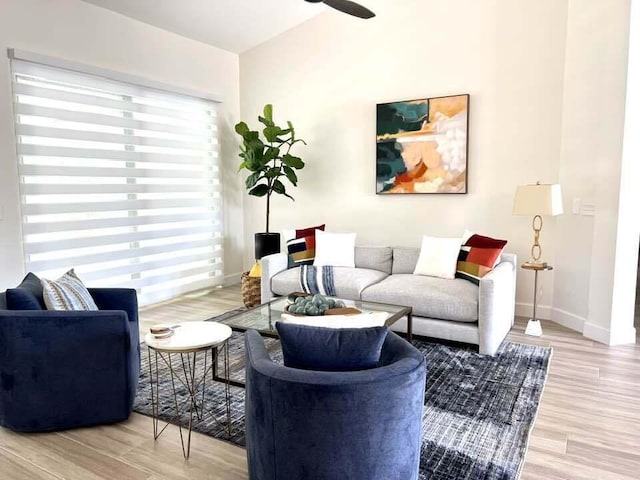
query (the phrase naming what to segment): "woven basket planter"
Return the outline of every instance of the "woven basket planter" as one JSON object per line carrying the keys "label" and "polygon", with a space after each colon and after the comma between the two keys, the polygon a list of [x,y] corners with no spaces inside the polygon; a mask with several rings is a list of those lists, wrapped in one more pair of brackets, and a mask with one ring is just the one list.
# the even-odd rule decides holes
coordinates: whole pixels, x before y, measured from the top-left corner
{"label": "woven basket planter", "polygon": [[261,301],[261,277],[250,277],[248,272],[244,272],[241,277],[241,291],[244,305],[248,308],[254,307],[260,305]]}

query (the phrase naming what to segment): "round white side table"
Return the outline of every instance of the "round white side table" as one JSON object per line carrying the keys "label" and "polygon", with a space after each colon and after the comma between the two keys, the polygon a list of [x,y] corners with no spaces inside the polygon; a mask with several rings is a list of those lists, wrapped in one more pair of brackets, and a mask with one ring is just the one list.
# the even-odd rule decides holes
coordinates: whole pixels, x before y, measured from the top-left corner
{"label": "round white side table", "polygon": [[[231,423],[229,373],[229,342],[232,332],[231,327],[215,322],[190,322],[173,326],[174,332],[171,336],[164,338],[157,338],[150,333],[145,334],[145,342],[148,348],[152,411],[154,439],[159,437],[173,420],[177,420],[187,407],[189,415],[188,434],[186,448],[181,425],[178,423],[184,458],[189,459],[194,413],[198,420],[203,420],[205,413],[205,399],[206,379],[210,374],[213,381],[218,378],[217,372],[219,356],[222,355],[225,383],[225,403],[228,433],[231,434]],[[160,429],[159,424],[159,388],[160,362],[164,365],[170,374],[175,411],[175,415]],[[188,392],[188,400],[181,405],[176,392],[177,384],[182,384]],[[204,362],[201,374],[197,374],[199,362]],[[211,361],[208,365],[208,355],[211,351]]]}

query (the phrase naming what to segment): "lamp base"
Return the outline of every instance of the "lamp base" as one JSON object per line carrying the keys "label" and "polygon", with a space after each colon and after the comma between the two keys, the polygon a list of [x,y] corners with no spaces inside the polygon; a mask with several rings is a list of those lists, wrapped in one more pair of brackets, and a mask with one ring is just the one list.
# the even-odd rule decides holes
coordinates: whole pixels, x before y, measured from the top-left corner
{"label": "lamp base", "polygon": [[531,319],[528,322],[525,332],[526,335],[534,336],[538,337],[542,335],[542,328],[541,324],[539,320],[535,320]]}

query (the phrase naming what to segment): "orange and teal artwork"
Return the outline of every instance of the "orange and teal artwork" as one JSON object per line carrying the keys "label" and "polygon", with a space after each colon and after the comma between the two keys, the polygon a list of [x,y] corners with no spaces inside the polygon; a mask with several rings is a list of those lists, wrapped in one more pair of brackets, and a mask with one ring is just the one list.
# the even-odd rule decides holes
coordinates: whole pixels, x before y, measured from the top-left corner
{"label": "orange and teal artwork", "polygon": [[377,104],[377,139],[376,190],[377,194],[411,194],[415,193],[432,194],[463,194],[467,192],[469,94]]}

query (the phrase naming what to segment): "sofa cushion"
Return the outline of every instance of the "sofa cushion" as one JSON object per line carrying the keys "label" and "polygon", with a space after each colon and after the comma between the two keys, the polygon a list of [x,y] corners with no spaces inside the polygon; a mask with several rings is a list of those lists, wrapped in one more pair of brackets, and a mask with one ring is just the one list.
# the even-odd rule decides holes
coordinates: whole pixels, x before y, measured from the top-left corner
{"label": "sofa cushion", "polygon": [[280,336],[285,367],[308,370],[323,371],[355,371],[376,368],[380,358],[382,346],[386,338],[388,331],[387,327],[350,328],[340,329],[317,327],[276,322],[276,327]]}
{"label": "sofa cushion", "polygon": [[[387,274],[381,271],[361,268],[339,267],[334,267],[334,276],[335,288],[337,296],[344,299],[359,300],[361,292],[367,287],[377,283],[387,277]],[[274,294],[281,295],[287,295],[293,292],[301,291],[300,278],[300,266],[280,272],[271,278],[271,289]]]}
{"label": "sofa cushion", "polygon": [[355,251],[355,266],[359,268],[378,270],[391,275],[392,263],[392,249],[388,247],[378,247],[356,246]]}
{"label": "sofa cushion", "polygon": [[13,289],[8,289],[6,293],[7,310],[46,310],[43,295],[43,287],[39,278],[34,274],[30,272],[25,276],[20,285]]}
{"label": "sofa cushion", "polygon": [[413,274],[417,264],[420,253],[420,248],[395,247],[393,250],[393,259],[392,274]]}
{"label": "sofa cushion", "polygon": [[362,299],[368,301],[375,301],[413,307],[413,315],[431,318],[464,322],[476,322],[478,318],[478,305],[479,287],[463,279],[446,279],[408,274],[399,274],[390,276],[378,283],[365,289],[362,293]]}

